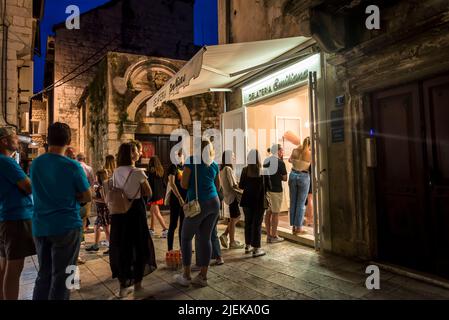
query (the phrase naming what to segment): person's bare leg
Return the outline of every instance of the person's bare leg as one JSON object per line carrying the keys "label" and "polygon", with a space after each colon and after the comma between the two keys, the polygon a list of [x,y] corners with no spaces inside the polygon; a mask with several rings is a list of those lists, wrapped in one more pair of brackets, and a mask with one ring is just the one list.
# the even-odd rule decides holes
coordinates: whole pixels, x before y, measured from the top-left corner
{"label": "person's bare leg", "polygon": [[6,259],[2,257],[1,259],[0,257],[0,300],[4,300],[3,286],[6,270]]}
{"label": "person's bare leg", "polygon": [[308,203],[306,207],[306,214],[307,224],[308,226],[313,225],[313,219],[314,221],[313,214],[313,198],[312,194],[309,194],[308,197]]}
{"label": "person's bare leg", "polygon": [[104,227],[105,237],[106,235],[106,239],[109,243],[110,239],[110,226],[108,225]]}
{"label": "person's bare leg", "polygon": [[158,220],[160,224],[163,229],[163,230],[167,230],[167,227],[163,218],[160,212],[159,206],[157,205],[155,205],[151,207],[154,207],[153,211],[155,214],[155,216]]}
{"label": "person's bare leg", "polygon": [[267,211],[265,217],[265,225],[267,236],[268,237],[270,238],[274,236],[271,233],[271,215],[272,217],[271,211]]}
{"label": "person's bare leg", "polygon": [[100,241],[101,233],[101,228],[96,225],[94,226],[95,238],[95,244],[98,245]]}
{"label": "person's bare leg", "polygon": [[274,213],[274,212],[270,215],[272,216],[271,223],[272,221],[271,231],[272,229],[271,233],[272,237],[276,238],[277,236],[278,238],[278,231],[279,217],[279,213]]}
{"label": "person's bare leg", "polygon": [[205,280],[207,280],[207,276],[208,268],[207,266],[205,267],[201,267],[200,269],[200,273],[201,277]]}
{"label": "person's bare leg", "polygon": [[3,286],[3,290],[4,300],[17,300],[19,295],[20,278],[24,265],[24,259],[20,259],[16,260],[10,260],[6,262],[5,274]]}
{"label": "person's bare leg", "polygon": [[151,206],[150,209],[150,229],[154,231],[154,226],[155,222],[153,221],[155,220],[154,217],[154,206]]}

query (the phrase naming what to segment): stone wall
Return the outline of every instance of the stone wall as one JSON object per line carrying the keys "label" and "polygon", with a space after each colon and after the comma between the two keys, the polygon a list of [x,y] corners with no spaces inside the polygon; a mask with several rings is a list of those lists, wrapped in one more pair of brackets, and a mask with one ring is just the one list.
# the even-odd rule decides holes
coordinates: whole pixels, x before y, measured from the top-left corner
{"label": "stone wall", "polygon": [[47,118],[47,102],[41,98],[37,98],[32,100],[31,99],[32,107],[31,121],[39,122],[40,129],[44,132],[40,133],[34,134],[31,135],[33,141],[37,144],[38,150],[38,154],[41,154],[45,152],[44,144],[46,143],[46,135],[45,133],[48,125]]}
{"label": "stone wall", "polygon": [[[19,68],[23,66],[29,66],[28,70],[22,69],[21,76],[28,79],[21,79],[27,81],[32,91],[32,73],[33,65],[32,56],[33,48],[32,50],[34,32],[33,23],[34,22],[32,8],[33,4],[33,0],[6,0],[6,19],[5,23],[8,27],[7,76],[7,91],[6,95],[7,103],[7,119],[9,123],[19,126],[19,101],[24,102],[23,109],[27,110],[29,106],[26,103],[31,93],[22,93],[20,97],[18,93],[19,81]],[[0,30],[0,53],[2,49],[3,27]],[[0,112],[0,125],[3,121],[3,108]],[[0,92],[1,105],[3,105],[3,92]]]}
{"label": "stone wall", "polygon": [[[55,81],[59,80],[74,70],[76,70],[73,75],[81,74],[69,82],[55,88],[54,97],[55,121],[68,122],[73,129],[74,143],[77,148],[80,134],[78,102],[84,90],[96,75],[98,67],[88,68],[110,51],[116,51],[141,54],[152,54],[172,58],[189,59],[194,53],[196,49],[193,45],[193,3],[189,0],[141,0],[121,1],[115,0],[98,8],[81,15],[80,30],[67,30],[64,24],[56,26],[55,49]],[[84,61],[94,55],[89,61]]]}
{"label": "stone wall", "polygon": [[83,128],[84,136],[88,137],[84,147],[91,158],[91,162],[95,168],[101,167],[102,159],[109,154],[116,154],[121,143],[135,139],[135,134],[164,135],[170,135],[174,129],[185,128],[191,133],[193,129],[193,121],[200,121],[204,130],[210,128],[220,128],[219,121],[222,109],[218,94],[205,94],[165,103],[147,116],[146,111],[146,102],[184,65],[185,61],[124,53],[110,52],[104,60],[99,65],[96,76],[89,86],[87,91],[78,104],[80,110],[86,109],[87,126]]}

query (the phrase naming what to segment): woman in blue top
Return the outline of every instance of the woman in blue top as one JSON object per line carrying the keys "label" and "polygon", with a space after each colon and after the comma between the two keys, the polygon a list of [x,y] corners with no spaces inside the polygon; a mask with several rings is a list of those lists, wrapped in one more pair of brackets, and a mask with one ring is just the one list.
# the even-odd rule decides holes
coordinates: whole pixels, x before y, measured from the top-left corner
{"label": "woman in blue top", "polygon": [[[201,144],[201,150],[202,158],[198,159],[191,157],[186,162],[182,178],[181,185],[183,188],[188,190],[187,194],[188,202],[198,198],[202,212],[193,218],[185,218],[181,234],[181,247],[184,270],[183,274],[175,276],[176,281],[181,285],[189,287],[190,283],[200,286],[207,286],[207,272],[212,252],[211,239],[211,235],[219,214],[220,203],[217,191],[220,187],[219,168],[217,163],[213,161],[214,157],[214,152],[212,144],[209,140],[203,140]],[[196,235],[197,249],[197,263],[201,270],[197,277],[192,280],[191,275],[192,245],[192,240],[194,235]],[[198,195],[196,195],[195,186],[195,166],[198,175],[197,179],[198,185]]]}

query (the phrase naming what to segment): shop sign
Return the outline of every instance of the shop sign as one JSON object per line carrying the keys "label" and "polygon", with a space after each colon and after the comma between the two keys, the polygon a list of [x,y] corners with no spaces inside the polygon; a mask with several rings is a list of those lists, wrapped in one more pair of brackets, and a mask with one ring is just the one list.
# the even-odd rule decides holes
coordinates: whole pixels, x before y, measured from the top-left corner
{"label": "shop sign", "polygon": [[332,143],[339,143],[344,142],[345,137],[344,126],[344,113],[342,109],[338,109],[340,110],[335,110],[330,112],[331,120],[331,139]]}
{"label": "shop sign", "polygon": [[316,54],[308,58],[286,68],[264,78],[243,88],[242,89],[243,104],[246,105],[253,103],[295,88],[307,82],[308,80],[309,72],[316,71],[319,78],[320,55]]}

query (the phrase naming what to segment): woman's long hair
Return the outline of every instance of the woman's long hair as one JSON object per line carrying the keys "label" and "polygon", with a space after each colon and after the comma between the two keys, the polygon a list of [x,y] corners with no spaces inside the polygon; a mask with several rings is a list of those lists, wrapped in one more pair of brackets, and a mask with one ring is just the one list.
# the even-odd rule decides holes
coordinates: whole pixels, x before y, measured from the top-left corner
{"label": "woman's long hair", "polygon": [[258,177],[260,176],[261,166],[261,162],[259,152],[257,149],[253,149],[249,151],[247,159],[248,163],[247,170],[248,176],[254,177]]}
{"label": "woman's long hair", "polygon": [[117,160],[117,165],[118,167],[123,166],[131,166],[133,163],[132,158],[132,154],[133,148],[137,148],[136,144],[130,143],[124,143],[122,144],[121,144],[118,151]]}
{"label": "woman's long hair", "polygon": [[220,170],[222,170],[226,167],[231,167],[229,168],[233,169],[232,159],[233,151],[231,150],[227,150],[223,152],[222,157],[222,162],[220,168]]}
{"label": "woman's long hair", "polygon": [[100,186],[103,186],[104,182],[108,179],[109,172],[105,169],[101,169],[103,170],[98,170],[96,173],[97,180]]}
{"label": "woman's long hair", "polygon": [[105,161],[104,170],[106,170],[108,175],[111,176],[116,168],[117,165],[116,164],[115,157],[112,155],[108,155],[107,157],[106,155]]}
{"label": "woman's long hair", "polygon": [[158,156],[152,156],[149,161],[148,165],[148,169],[149,173],[154,173],[159,177],[163,177],[164,175],[164,169]]}

